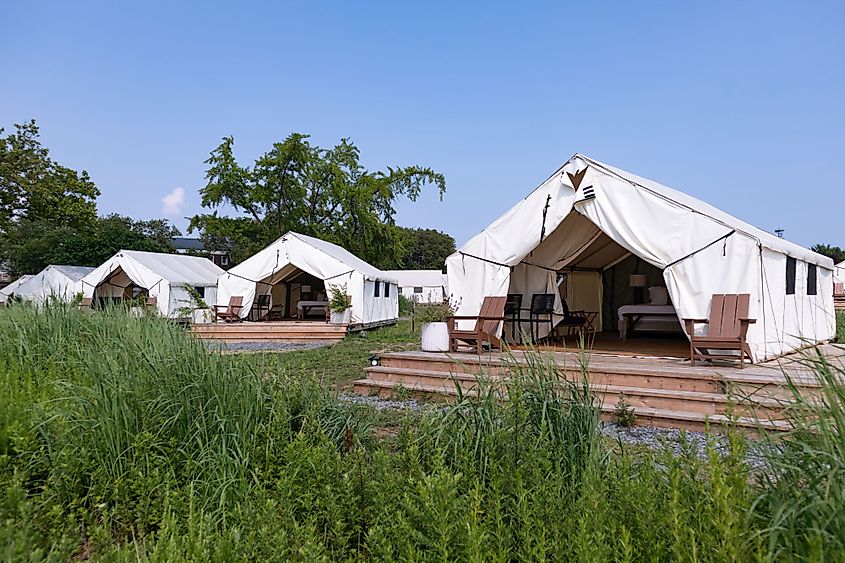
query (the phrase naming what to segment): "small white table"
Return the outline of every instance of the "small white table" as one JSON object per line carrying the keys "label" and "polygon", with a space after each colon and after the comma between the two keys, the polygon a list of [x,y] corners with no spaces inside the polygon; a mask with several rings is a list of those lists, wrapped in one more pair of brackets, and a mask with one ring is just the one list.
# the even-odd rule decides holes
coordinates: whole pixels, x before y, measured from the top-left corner
{"label": "small white table", "polygon": [[305,300],[297,302],[297,318],[302,319],[308,314],[311,309],[316,308],[320,308],[326,311],[328,307],[328,301],[303,301]]}

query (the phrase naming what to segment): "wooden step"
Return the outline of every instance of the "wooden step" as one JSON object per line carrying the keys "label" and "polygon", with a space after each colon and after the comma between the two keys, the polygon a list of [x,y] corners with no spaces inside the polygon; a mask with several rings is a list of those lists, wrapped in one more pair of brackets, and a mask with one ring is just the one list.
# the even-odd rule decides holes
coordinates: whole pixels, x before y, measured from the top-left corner
{"label": "wooden step", "polygon": [[[792,393],[777,374],[752,373],[747,370],[703,368],[686,366],[641,366],[634,362],[593,358],[587,369],[591,383],[607,385],[696,392],[731,394],[744,397],[749,396],[789,400]],[[521,361],[505,362],[495,357],[476,356],[455,354],[452,358],[443,354],[407,353],[391,353],[380,356],[382,366],[437,372],[475,374],[481,373],[490,377],[505,374],[526,364]],[[818,381],[796,378],[795,382],[804,396],[811,396],[819,389]],[[569,380],[580,380],[582,373],[580,366],[569,364],[557,367]]]}
{"label": "wooden step", "polygon": [[[751,398],[743,396],[731,397],[722,393],[663,389],[630,385],[607,385],[590,380],[590,389],[603,403],[616,405],[620,393],[624,394],[627,400],[633,407],[640,408],[644,407],[668,410],[685,410],[707,414],[724,414],[731,412],[740,416],[750,416],[755,414],[760,417],[776,419],[782,417],[783,402],[767,398]],[[464,392],[475,391],[479,386],[478,376],[469,374],[454,374],[429,370],[419,370],[408,368],[395,368],[388,365],[366,368],[367,379],[372,380],[395,382],[407,388],[420,387],[452,389],[459,385]],[[507,379],[503,376],[498,376],[489,379],[504,389]]]}
{"label": "wooden step", "polygon": [[[674,410],[649,406],[634,406],[635,424],[663,427],[678,428],[700,431],[708,428],[708,422],[713,427],[724,427],[731,422],[731,418],[723,414],[711,414],[686,410]],[[354,382],[354,392],[366,395],[375,395],[387,399],[406,393],[417,398],[429,398],[445,401],[454,400],[458,393],[456,387],[443,384],[417,384],[407,385],[398,381],[365,378]],[[784,431],[790,428],[789,424],[780,420],[755,419],[747,416],[738,416],[733,419],[736,425],[747,430],[754,430],[760,427],[771,430]],[[613,420],[616,402],[605,400],[601,405],[602,418]],[[468,390],[463,393],[470,397],[478,395],[476,390]]]}

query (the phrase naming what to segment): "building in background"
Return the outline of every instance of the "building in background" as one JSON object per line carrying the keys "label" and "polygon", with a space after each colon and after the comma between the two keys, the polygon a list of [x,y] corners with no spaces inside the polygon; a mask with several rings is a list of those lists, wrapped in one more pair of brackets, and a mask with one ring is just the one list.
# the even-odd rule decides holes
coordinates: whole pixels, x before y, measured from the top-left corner
{"label": "building in background", "polygon": [[446,276],[439,270],[388,270],[384,272],[398,281],[400,294],[409,299],[419,303],[442,303],[448,295]]}
{"label": "building in background", "polygon": [[198,238],[182,237],[175,237],[171,239],[177,254],[186,254],[205,257],[211,260],[214,264],[227,271],[230,266],[230,252],[221,250],[206,250],[202,240]]}

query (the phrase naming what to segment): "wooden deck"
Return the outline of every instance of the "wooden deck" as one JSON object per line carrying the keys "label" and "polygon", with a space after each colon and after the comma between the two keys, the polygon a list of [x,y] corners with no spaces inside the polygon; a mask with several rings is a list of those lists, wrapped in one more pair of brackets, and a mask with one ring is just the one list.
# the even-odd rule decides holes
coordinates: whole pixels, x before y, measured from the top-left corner
{"label": "wooden deck", "polygon": [[288,343],[294,343],[324,341],[340,341],[347,335],[347,325],[330,324],[323,321],[278,321],[276,322],[251,322],[192,324],[191,329],[192,334],[198,338],[217,340],[225,342],[250,342],[273,341]]}
{"label": "wooden deck", "polygon": [[[784,376],[785,369],[804,395],[813,396],[819,385],[799,363],[795,355],[782,358],[778,361],[739,369],[733,364],[691,366],[682,356],[667,354],[672,348],[664,348],[660,356],[634,353],[629,350],[594,350],[584,355],[571,350],[549,349],[541,351],[543,357],[554,363],[560,375],[570,381],[581,381],[585,374],[593,392],[601,402],[603,417],[611,419],[621,394],[635,410],[637,424],[700,430],[709,425],[716,428],[734,419],[738,426],[753,430],[759,425],[774,430],[788,429],[782,415],[791,395]],[[357,393],[392,397],[401,389],[415,395],[447,400],[456,396],[458,385],[466,394],[476,393],[480,380],[486,379],[506,393],[506,381],[536,357],[530,351],[514,350],[509,353],[489,353],[485,355],[413,352],[388,353],[381,356],[379,366],[367,368],[365,377],[355,382],[354,387]],[[842,350],[830,346],[826,352],[842,357]]]}

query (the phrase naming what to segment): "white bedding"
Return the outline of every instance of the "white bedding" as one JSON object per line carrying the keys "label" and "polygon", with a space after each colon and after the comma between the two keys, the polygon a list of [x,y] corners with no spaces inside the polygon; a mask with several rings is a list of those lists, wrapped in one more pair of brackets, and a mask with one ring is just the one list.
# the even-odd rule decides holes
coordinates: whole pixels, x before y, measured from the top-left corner
{"label": "white bedding", "polygon": [[[642,305],[626,305],[619,307],[618,311],[619,327],[620,334],[623,339],[627,338],[629,328],[633,328],[635,332],[655,331],[662,332],[679,332],[683,330],[679,322],[675,308],[671,305],[660,305],[644,304]],[[633,327],[629,327],[627,322],[623,320],[625,314],[634,314],[638,315],[636,323]]]}

